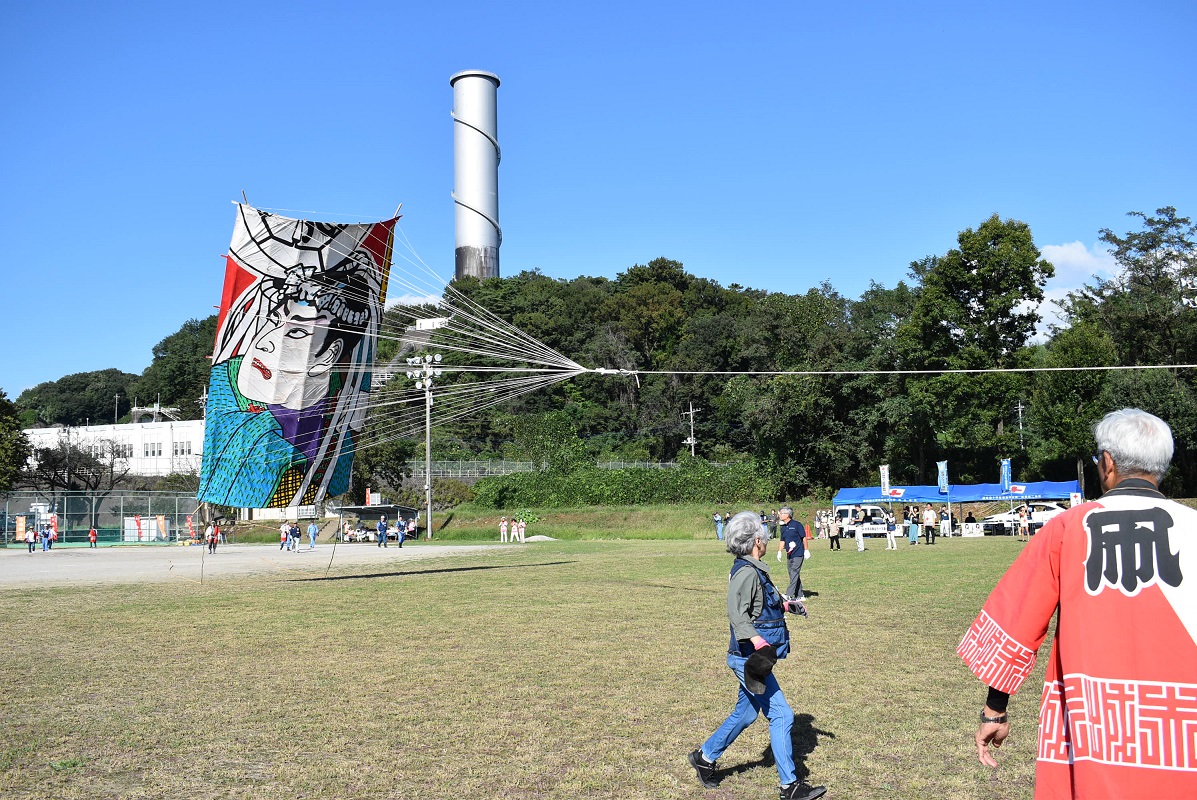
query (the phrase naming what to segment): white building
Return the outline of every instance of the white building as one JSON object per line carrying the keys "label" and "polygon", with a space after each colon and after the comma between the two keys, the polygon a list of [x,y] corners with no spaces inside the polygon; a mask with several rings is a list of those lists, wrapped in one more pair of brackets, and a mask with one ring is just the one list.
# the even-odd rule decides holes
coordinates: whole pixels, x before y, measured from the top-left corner
{"label": "white building", "polygon": [[106,457],[110,446],[114,448],[117,456],[127,462],[130,474],[141,476],[163,476],[176,473],[199,474],[201,464],[205,425],[203,420],[164,420],[155,422],[77,427],[57,427],[26,429],[24,432],[33,448],[51,448],[68,439],[74,446],[90,450],[94,455]]}

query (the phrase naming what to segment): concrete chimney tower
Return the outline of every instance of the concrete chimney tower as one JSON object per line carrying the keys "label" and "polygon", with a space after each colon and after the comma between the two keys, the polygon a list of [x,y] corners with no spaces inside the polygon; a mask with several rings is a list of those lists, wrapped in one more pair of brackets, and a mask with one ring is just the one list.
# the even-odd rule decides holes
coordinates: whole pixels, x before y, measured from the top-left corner
{"label": "concrete chimney tower", "polygon": [[502,237],[498,214],[498,169],[501,153],[497,138],[496,91],[500,83],[499,76],[484,71],[468,70],[452,75],[449,84],[453,87],[454,155],[455,248],[455,277],[472,276],[482,279],[500,276],[499,253]]}

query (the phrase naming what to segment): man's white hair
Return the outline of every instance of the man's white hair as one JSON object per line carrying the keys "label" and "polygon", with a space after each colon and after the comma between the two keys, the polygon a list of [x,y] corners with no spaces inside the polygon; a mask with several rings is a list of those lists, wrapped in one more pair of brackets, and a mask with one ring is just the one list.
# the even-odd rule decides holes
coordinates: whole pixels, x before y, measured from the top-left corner
{"label": "man's white hair", "polygon": [[1139,409],[1125,408],[1106,414],[1094,427],[1093,431],[1098,449],[1109,453],[1119,474],[1140,473],[1152,476],[1157,483],[1163,479],[1173,455],[1174,447],[1171,429],[1162,419]]}
{"label": "man's white hair", "polygon": [[769,532],[762,523],[758,513],[751,511],[742,511],[733,516],[724,528],[727,542],[726,548],[728,552],[738,556],[750,555],[756,541],[767,542],[769,538]]}

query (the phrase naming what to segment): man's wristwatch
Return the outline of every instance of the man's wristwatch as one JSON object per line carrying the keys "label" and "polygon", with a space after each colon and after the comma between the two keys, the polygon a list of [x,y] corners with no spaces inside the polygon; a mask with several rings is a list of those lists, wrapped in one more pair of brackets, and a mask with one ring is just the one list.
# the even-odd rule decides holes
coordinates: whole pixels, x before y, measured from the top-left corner
{"label": "man's wristwatch", "polygon": [[1008,713],[1003,712],[994,717],[987,717],[983,709],[980,713],[980,721],[982,724],[989,723],[993,724],[998,723],[1004,723],[1008,721]]}

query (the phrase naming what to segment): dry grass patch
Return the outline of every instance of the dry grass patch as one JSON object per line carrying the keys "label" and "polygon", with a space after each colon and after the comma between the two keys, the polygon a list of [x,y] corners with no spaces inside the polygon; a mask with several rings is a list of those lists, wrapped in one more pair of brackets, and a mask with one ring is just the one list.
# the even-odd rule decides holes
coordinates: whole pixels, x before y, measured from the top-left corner
{"label": "dry grass patch", "polygon": [[[721,721],[734,700],[734,684],[723,662],[727,633],[724,599],[729,558],[714,541],[561,542],[405,564],[382,574],[337,573],[332,580],[277,575],[207,582],[9,591],[0,594],[9,645],[0,659],[8,688],[0,724],[0,795],[15,798],[460,798],[754,798],[771,796],[776,783],[765,723],[752,726],[720,763],[729,772],[718,790],[703,790],[684,759]],[[887,553],[881,540],[864,552],[829,553],[819,544],[806,572],[813,619],[794,623],[798,651],[777,672],[799,718],[795,739],[800,771],[831,787],[833,798],[1030,798],[1037,692],[1024,692],[1011,702],[1016,734],[1003,751],[999,782],[977,763],[970,735],[985,692],[954,656],[954,649],[995,580],[1018,552],[1013,541],[952,541]]]}

